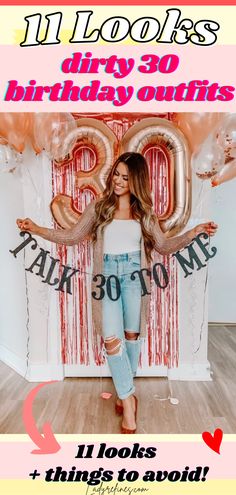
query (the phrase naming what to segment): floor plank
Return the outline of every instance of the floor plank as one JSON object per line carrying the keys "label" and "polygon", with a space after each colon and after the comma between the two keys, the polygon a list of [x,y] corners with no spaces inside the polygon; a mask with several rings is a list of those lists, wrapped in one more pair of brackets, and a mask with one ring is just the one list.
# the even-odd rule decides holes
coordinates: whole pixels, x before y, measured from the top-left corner
{"label": "floor plank", "polygon": [[[225,433],[236,433],[236,383],[235,379],[236,363],[236,327],[218,326],[212,326],[209,330],[209,358],[213,375],[213,382],[197,382],[169,381],[165,378],[137,378],[136,383],[136,392],[139,399],[138,424],[137,433],[201,433],[205,430],[213,431],[218,427],[222,428]],[[114,414],[115,395],[111,379],[107,378],[68,378],[61,382],[55,383],[42,389],[34,402],[33,413],[40,430],[45,422],[50,420],[54,433],[120,433],[120,418]],[[31,389],[35,387],[36,383],[29,383],[0,361],[0,433],[25,433],[22,417],[22,409],[24,400]],[[161,398],[176,397],[179,401],[179,405],[172,405],[169,400],[158,400],[157,395]],[[101,391],[112,392],[112,398],[108,400],[100,399]]]}

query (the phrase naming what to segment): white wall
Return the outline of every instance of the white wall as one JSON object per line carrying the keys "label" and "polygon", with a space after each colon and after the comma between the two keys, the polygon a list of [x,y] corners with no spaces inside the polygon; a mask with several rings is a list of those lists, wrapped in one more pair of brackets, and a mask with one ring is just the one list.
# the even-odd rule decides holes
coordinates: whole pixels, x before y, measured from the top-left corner
{"label": "white wall", "polygon": [[8,249],[14,249],[19,243],[19,235],[16,228],[15,219],[23,213],[23,200],[22,189],[19,185],[19,178],[11,173],[1,173],[0,180],[0,214],[1,236],[0,275],[1,273],[0,292],[0,345],[2,350],[4,348],[6,353],[11,352],[15,355],[16,359],[26,363],[27,345],[26,318],[27,320],[26,305],[26,300],[24,274],[24,270],[22,264],[18,264]]}
{"label": "white wall", "polygon": [[[60,375],[61,369],[57,370],[55,377],[54,368],[60,364],[60,330],[58,321],[57,298],[55,291],[46,284],[41,283],[40,278],[25,270],[33,261],[39,253],[39,249],[34,251],[27,247],[25,251],[21,250],[15,258],[8,250],[14,250],[23,240],[16,225],[16,218],[30,217],[40,224],[50,226],[51,216],[49,205],[51,197],[51,187],[50,183],[51,163],[44,154],[36,157],[32,150],[25,150],[23,157],[23,163],[19,165],[17,173],[0,173],[0,223],[2,227],[0,266],[1,279],[0,290],[0,319],[1,323],[0,340],[0,358],[30,380],[38,381],[51,379]],[[40,247],[50,250],[50,245],[45,241],[38,238]]]}
{"label": "white wall", "polygon": [[218,250],[216,257],[210,262],[209,293],[209,322],[236,323],[236,178],[233,181],[227,182],[216,188],[213,188],[210,195],[211,201],[211,214],[212,218],[219,226],[218,232],[214,239],[214,243]]}

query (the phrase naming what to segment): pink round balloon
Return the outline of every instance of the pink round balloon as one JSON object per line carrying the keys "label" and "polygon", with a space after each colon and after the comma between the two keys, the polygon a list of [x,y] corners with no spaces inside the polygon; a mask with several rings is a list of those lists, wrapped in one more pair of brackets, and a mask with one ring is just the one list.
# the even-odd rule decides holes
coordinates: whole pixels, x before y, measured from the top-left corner
{"label": "pink round balloon", "polygon": [[233,159],[233,160],[227,163],[211,181],[212,187],[215,187],[220,185],[225,182],[229,181],[235,178],[236,178],[236,159]]}
{"label": "pink round balloon", "polygon": [[21,153],[23,152],[25,148],[26,142],[29,137],[30,130],[32,125],[32,114],[28,113],[0,113],[0,137],[7,140],[7,143],[11,146],[17,151]]}
{"label": "pink round balloon", "polygon": [[34,135],[35,141],[38,147],[45,150],[49,155],[51,159],[58,161],[62,161],[72,149],[76,141],[76,137],[73,131],[77,128],[76,122],[70,113],[39,113],[35,115],[34,124]]}
{"label": "pink round balloon", "polygon": [[189,143],[191,150],[194,151],[200,146],[207,137],[220,122],[225,114],[219,113],[174,113],[173,118],[174,122],[183,133],[187,139]]}

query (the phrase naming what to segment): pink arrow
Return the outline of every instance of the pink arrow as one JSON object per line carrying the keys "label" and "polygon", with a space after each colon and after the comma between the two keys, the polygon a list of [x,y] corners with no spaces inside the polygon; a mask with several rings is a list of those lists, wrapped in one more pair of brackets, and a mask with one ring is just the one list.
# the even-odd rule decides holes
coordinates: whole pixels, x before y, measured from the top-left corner
{"label": "pink arrow", "polygon": [[30,391],[24,402],[23,411],[23,420],[26,430],[28,434],[32,440],[39,448],[32,451],[33,454],[50,454],[55,453],[59,451],[61,447],[56,440],[54,435],[52,431],[50,423],[45,423],[43,426],[43,436],[40,434],[33,416],[33,402],[38,392],[42,387],[51,383],[55,383],[55,381],[51,381],[40,384]]}

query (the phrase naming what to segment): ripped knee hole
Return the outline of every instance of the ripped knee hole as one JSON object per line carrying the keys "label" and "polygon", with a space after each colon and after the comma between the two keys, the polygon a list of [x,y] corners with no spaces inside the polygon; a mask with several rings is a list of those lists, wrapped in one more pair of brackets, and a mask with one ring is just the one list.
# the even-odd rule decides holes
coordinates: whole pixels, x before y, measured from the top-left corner
{"label": "ripped knee hole", "polygon": [[126,340],[130,340],[135,341],[133,340],[138,340],[139,336],[139,334],[134,332],[129,332],[125,331],[125,336]]}
{"label": "ripped knee hole", "polygon": [[104,343],[107,354],[108,355],[114,355],[119,353],[121,346],[121,340],[117,337],[113,336],[105,339]]}

